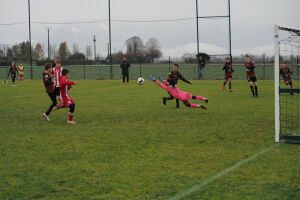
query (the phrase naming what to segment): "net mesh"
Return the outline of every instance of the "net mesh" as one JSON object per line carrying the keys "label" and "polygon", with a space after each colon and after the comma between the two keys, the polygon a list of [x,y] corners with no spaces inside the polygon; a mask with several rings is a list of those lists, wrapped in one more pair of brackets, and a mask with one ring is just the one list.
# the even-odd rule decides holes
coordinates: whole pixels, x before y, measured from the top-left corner
{"label": "net mesh", "polygon": [[280,34],[279,50],[280,48],[280,62],[282,67],[284,63],[287,65],[292,73],[291,78],[292,83],[291,88],[288,83],[289,81],[281,76],[280,91],[280,120],[281,134],[286,135],[300,135],[300,73],[300,32],[293,29],[281,28]]}

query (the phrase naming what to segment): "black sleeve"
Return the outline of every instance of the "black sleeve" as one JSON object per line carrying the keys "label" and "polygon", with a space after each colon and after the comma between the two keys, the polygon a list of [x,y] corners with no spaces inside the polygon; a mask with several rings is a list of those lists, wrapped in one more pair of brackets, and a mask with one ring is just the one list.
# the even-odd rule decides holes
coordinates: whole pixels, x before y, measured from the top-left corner
{"label": "black sleeve", "polygon": [[293,75],[293,71],[292,73],[288,67],[288,72]]}
{"label": "black sleeve", "polygon": [[187,83],[189,83],[191,82],[187,80],[179,73],[178,77],[183,81]]}
{"label": "black sleeve", "polygon": [[226,65],[224,65],[223,68],[224,71],[226,69]]}
{"label": "black sleeve", "polygon": [[7,74],[8,77],[11,72],[11,67],[8,72],[8,76]]}

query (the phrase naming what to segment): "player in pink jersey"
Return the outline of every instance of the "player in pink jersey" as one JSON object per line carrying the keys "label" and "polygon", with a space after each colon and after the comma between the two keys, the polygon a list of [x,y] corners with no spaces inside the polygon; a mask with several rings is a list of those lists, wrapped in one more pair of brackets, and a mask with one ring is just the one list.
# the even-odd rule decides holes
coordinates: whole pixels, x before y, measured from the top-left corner
{"label": "player in pink jersey", "polygon": [[204,101],[207,103],[208,103],[208,99],[204,97],[199,96],[195,96],[187,92],[181,91],[180,91],[175,82],[176,81],[170,80],[169,82],[164,80],[160,77],[159,77],[162,82],[164,82],[165,85],[161,84],[160,82],[156,80],[154,76],[150,75],[150,80],[154,81],[157,85],[161,87],[170,93],[174,98],[179,100],[183,102],[187,107],[197,108],[201,108],[205,110],[207,110],[207,107],[203,105],[199,104],[190,104],[189,101],[191,99],[195,99]]}
{"label": "player in pink jersey", "polygon": [[75,85],[76,83],[77,82],[70,81],[68,80],[69,76],[69,72],[67,69],[63,69],[62,71],[62,75],[59,82],[60,86],[60,94],[59,98],[60,104],[59,104],[53,108],[53,111],[62,108],[67,108],[67,106],[70,110],[68,119],[68,123],[71,124],[75,124],[77,123],[73,121],[73,117],[75,108],[75,104],[73,100],[69,95],[68,91],[71,89],[72,85]]}

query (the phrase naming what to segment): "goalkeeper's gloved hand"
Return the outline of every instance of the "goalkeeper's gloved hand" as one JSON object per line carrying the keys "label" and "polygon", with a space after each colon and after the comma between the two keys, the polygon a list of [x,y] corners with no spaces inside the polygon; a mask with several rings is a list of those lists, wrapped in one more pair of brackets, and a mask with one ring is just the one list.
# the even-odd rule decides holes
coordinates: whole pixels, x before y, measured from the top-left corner
{"label": "goalkeeper's gloved hand", "polygon": [[150,76],[150,81],[151,79],[154,83],[156,81],[155,77],[151,75]]}
{"label": "goalkeeper's gloved hand", "polygon": [[160,76],[158,76],[161,82],[162,81],[163,83],[164,79]]}

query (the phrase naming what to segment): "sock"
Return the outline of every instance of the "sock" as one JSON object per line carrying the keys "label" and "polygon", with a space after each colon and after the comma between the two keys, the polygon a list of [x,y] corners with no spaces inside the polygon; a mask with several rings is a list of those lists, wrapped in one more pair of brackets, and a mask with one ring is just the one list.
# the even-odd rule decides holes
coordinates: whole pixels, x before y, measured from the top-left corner
{"label": "sock", "polygon": [[257,97],[258,95],[258,89],[256,85],[255,87],[255,93]]}
{"label": "sock", "polygon": [[49,116],[50,112],[51,114],[52,108],[49,108],[46,112],[45,114],[48,116]]}
{"label": "sock", "polygon": [[226,84],[226,82],[224,82],[223,85],[224,87]]}
{"label": "sock", "polygon": [[253,86],[250,86],[251,91],[254,97],[254,95],[255,95]]}
{"label": "sock", "polygon": [[205,101],[206,99],[206,98],[199,96],[193,96],[192,99],[202,100]]}
{"label": "sock", "polygon": [[69,121],[73,121],[73,117],[74,113],[69,113],[68,121],[69,119]]}
{"label": "sock", "polygon": [[198,104],[190,104],[190,107],[195,108],[200,108],[202,106]]}
{"label": "sock", "polygon": [[173,98],[171,97],[167,97],[166,100],[173,100]]}
{"label": "sock", "polygon": [[229,84],[229,89],[231,89],[231,81]]}
{"label": "sock", "polygon": [[176,105],[179,106],[179,101],[180,100],[176,99]]}

